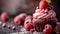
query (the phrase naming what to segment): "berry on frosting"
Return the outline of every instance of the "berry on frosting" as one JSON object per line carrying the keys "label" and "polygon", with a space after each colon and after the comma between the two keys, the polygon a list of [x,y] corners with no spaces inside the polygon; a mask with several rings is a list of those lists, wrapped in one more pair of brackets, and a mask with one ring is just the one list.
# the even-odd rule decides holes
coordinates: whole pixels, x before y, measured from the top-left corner
{"label": "berry on frosting", "polygon": [[48,7],[48,2],[46,1],[41,1],[39,4],[39,8],[40,10],[45,9]]}

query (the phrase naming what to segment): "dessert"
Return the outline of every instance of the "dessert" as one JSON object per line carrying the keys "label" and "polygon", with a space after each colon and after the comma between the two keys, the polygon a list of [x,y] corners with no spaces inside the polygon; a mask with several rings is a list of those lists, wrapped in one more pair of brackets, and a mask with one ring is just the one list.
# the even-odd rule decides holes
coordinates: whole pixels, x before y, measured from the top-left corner
{"label": "dessert", "polygon": [[[46,24],[50,24],[52,26],[53,29],[56,27],[56,24],[57,24],[56,15],[55,11],[53,9],[50,5],[46,0],[41,0],[41,2],[39,3],[39,5],[35,11],[35,13],[33,14],[33,19],[34,19],[33,21],[34,27],[35,27],[36,31],[39,31],[39,30],[42,31],[43,28]],[[36,18],[37,20],[35,20]],[[35,20],[35,21],[34,20]],[[35,24],[36,23],[36,24]],[[37,25],[38,24],[38,25]]]}
{"label": "dessert", "polygon": [[[14,23],[12,23],[9,21],[8,20],[9,23],[2,23],[1,21],[0,26],[1,24],[3,28],[6,28],[10,30],[10,29],[14,31],[16,30],[17,31],[19,32],[17,33],[22,32],[25,34],[25,33],[27,34],[30,33],[28,34],[33,34],[33,32],[39,32],[38,33],[39,34],[39,33],[42,34],[42,32],[45,34],[56,34],[55,30],[54,30],[56,27],[56,31],[59,27],[60,29],[59,24],[57,25],[58,27],[57,29],[56,26],[57,22],[58,22],[56,18],[56,14],[52,7],[51,7],[49,3],[51,3],[46,1],[48,0],[41,0],[41,3],[40,1],[39,6],[37,6],[37,7],[34,14],[32,15],[34,16],[28,15],[27,17],[27,14],[23,13],[22,13],[18,15],[14,18]],[[5,13],[4,12],[1,16],[2,21],[6,21],[4,20],[8,19],[8,15]],[[24,24],[24,28],[23,25],[22,24]],[[12,21],[12,20],[11,19],[11,21]],[[19,26],[18,27],[18,25],[19,25]],[[35,33],[35,34],[36,34],[36,33]]]}

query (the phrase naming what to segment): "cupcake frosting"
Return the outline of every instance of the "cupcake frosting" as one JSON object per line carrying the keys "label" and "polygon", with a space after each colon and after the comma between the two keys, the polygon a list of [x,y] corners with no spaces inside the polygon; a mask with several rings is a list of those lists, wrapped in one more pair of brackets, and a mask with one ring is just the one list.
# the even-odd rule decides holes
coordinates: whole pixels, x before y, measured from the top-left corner
{"label": "cupcake frosting", "polygon": [[56,14],[54,10],[53,9],[47,10],[49,9],[44,9],[40,11],[40,9],[36,9],[34,14],[33,15],[34,18],[52,18],[56,16]]}

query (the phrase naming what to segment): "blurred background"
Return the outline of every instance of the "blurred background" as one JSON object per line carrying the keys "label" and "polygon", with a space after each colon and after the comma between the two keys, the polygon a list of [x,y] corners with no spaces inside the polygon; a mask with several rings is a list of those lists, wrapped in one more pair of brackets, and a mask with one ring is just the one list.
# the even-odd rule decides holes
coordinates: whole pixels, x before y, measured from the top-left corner
{"label": "blurred background", "polygon": [[[41,0],[0,0],[0,14],[5,11],[6,12],[7,12],[9,16],[15,16],[19,14],[20,13],[26,13],[32,15],[34,12],[37,5],[38,7],[38,5],[40,1]],[[51,4],[53,7],[53,8],[55,11],[57,15],[56,17],[60,20],[60,0],[52,0]]]}

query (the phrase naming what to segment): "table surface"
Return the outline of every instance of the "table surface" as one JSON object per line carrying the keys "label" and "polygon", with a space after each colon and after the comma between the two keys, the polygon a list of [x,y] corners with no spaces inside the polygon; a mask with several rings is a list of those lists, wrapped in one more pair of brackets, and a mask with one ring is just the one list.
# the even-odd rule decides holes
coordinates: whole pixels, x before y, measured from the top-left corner
{"label": "table surface", "polygon": [[[23,26],[21,26],[21,25],[17,27],[14,23],[10,23],[13,21],[13,18],[10,18],[10,21],[6,22],[6,26],[10,25],[15,26],[19,29],[15,30],[9,29],[6,27],[7,28],[2,28],[0,24],[0,34],[44,34],[41,32],[36,32],[36,31],[33,33],[31,33],[25,30]],[[0,21],[1,22],[3,23],[1,20]],[[60,33],[60,32],[59,31],[59,33]]]}

